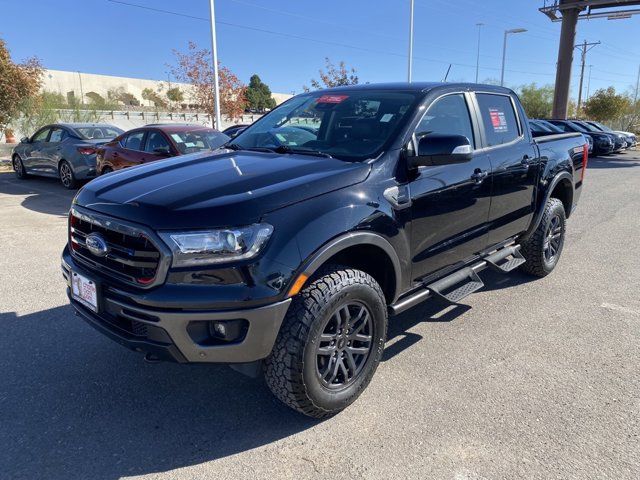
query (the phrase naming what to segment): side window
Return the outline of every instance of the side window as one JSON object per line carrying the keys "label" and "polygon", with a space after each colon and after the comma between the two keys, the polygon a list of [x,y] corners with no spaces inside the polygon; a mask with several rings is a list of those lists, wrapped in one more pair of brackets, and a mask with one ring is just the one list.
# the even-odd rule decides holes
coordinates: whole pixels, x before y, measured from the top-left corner
{"label": "side window", "polygon": [[520,130],[516,114],[510,97],[505,95],[485,94],[478,94],[476,95],[484,126],[485,134],[487,142],[487,146],[494,146],[504,144],[512,141],[516,139],[520,136]]}
{"label": "side window", "polygon": [[63,129],[59,128],[54,128],[56,129],[53,129],[50,137],[49,140],[50,143],[59,143],[63,141],[66,137],[66,133]]}
{"label": "side window", "polygon": [[168,152],[172,151],[171,150],[170,145],[162,133],[155,131],[151,131],[148,136],[145,147],[145,151],[152,153],[158,149],[162,149]]}
{"label": "side window", "polygon": [[142,141],[144,137],[145,131],[137,131],[131,133],[125,138],[123,142],[124,148],[131,150],[142,151]]}
{"label": "side window", "polygon": [[51,129],[49,128],[45,128],[35,134],[32,140],[34,142],[41,142],[46,141],[48,135]]}
{"label": "side window", "polygon": [[462,135],[466,137],[471,145],[475,145],[472,125],[468,108],[463,94],[452,94],[441,98],[431,105],[416,128],[416,133],[418,136],[430,133],[454,135]]}

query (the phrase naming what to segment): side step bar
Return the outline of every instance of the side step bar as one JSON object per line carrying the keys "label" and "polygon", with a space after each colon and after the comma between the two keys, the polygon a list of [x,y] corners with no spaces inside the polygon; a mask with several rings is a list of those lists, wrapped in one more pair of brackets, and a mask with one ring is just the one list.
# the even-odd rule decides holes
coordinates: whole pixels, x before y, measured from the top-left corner
{"label": "side step bar", "polygon": [[389,307],[389,313],[395,315],[407,310],[431,297],[435,297],[451,304],[456,304],[470,294],[482,288],[484,284],[477,273],[488,267],[502,273],[507,273],[513,270],[525,262],[525,260],[520,251],[520,245],[511,245],[503,248],[491,254],[472,266],[466,267],[428,285],[409,296],[405,297]]}

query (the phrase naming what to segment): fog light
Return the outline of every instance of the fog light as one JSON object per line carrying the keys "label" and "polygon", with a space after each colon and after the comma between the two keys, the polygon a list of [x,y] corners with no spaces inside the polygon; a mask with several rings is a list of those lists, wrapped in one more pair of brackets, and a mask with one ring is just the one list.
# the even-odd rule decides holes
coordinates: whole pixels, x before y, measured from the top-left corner
{"label": "fog light", "polygon": [[229,342],[240,340],[246,333],[248,326],[248,322],[243,319],[236,320],[214,321],[209,322],[209,333],[211,337]]}

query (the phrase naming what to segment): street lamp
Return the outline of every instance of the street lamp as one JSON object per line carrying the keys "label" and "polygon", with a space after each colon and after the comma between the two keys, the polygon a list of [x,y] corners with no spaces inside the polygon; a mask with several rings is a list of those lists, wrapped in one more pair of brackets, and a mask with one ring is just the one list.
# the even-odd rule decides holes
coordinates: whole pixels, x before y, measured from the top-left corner
{"label": "street lamp", "polygon": [[475,83],[478,83],[479,73],[479,63],[480,51],[481,29],[483,25],[484,27],[484,23],[477,23],[476,25],[478,28],[478,32],[477,51],[476,68],[475,79]]}
{"label": "street lamp", "polygon": [[210,0],[210,15],[211,31],[212,53],[214,81],[214,100],[215,122],[214,127],[218,130],[222,130],[221,117],[219,83],[218,65],[216,32],[215,23],[215,17],[214,0]]}
{"label": "street lamp", "polygon": [[508,34],[513,34],[522,33],[528,30],[524,28],[516,28],[514,29],[506,30],[504,33],[503,52],[502,59],[501,80],[500,85],[504,87],[504,80],[505,64],[506,56],[507,38]]}
{"label": "street lamp", "polygon": [[412,74],[413,52],[413,47],[414,25],[414,0],[410,0],[409,35],[409,41],[408,64],[408,70],[407,79],[408,83],[412,83]]}

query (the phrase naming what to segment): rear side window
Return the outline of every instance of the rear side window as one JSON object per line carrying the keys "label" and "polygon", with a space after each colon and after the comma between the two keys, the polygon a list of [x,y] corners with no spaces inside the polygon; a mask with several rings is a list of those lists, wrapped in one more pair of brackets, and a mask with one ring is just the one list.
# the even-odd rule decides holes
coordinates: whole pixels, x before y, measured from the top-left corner
{"label": "rear side window", "polygon": [[132,132],[124,139],[123,144],[124,148],[131,150],[142,151],[142,142],[145,132],[143,131],[139,131],[137,132]]}
{"label": "rear side window", "polygon": [[487,146],[494,146],[508,143],[517,139],[520,135],[520,129],[516,114],[510,97],[505,95],[485,94],[476,94],[477,99],[483,122]]}
{"label": "rear side window", "polygon": [[63,141],[66,137],[66,132],[63,130],[59,128],[54,128],[56,129],[53,129],[50,137],[49,140],[50,143],[58,143]]}
{"label": "rear side window", "polygon": [[466,137],[469,141],[470,145],[474,146],[474,139],[472,125],[468,108],[463,94],[451,94],[437,100],[431,105],[418,125],[416,129],[416,134],[418,137],[428,134],[461,135]]}

